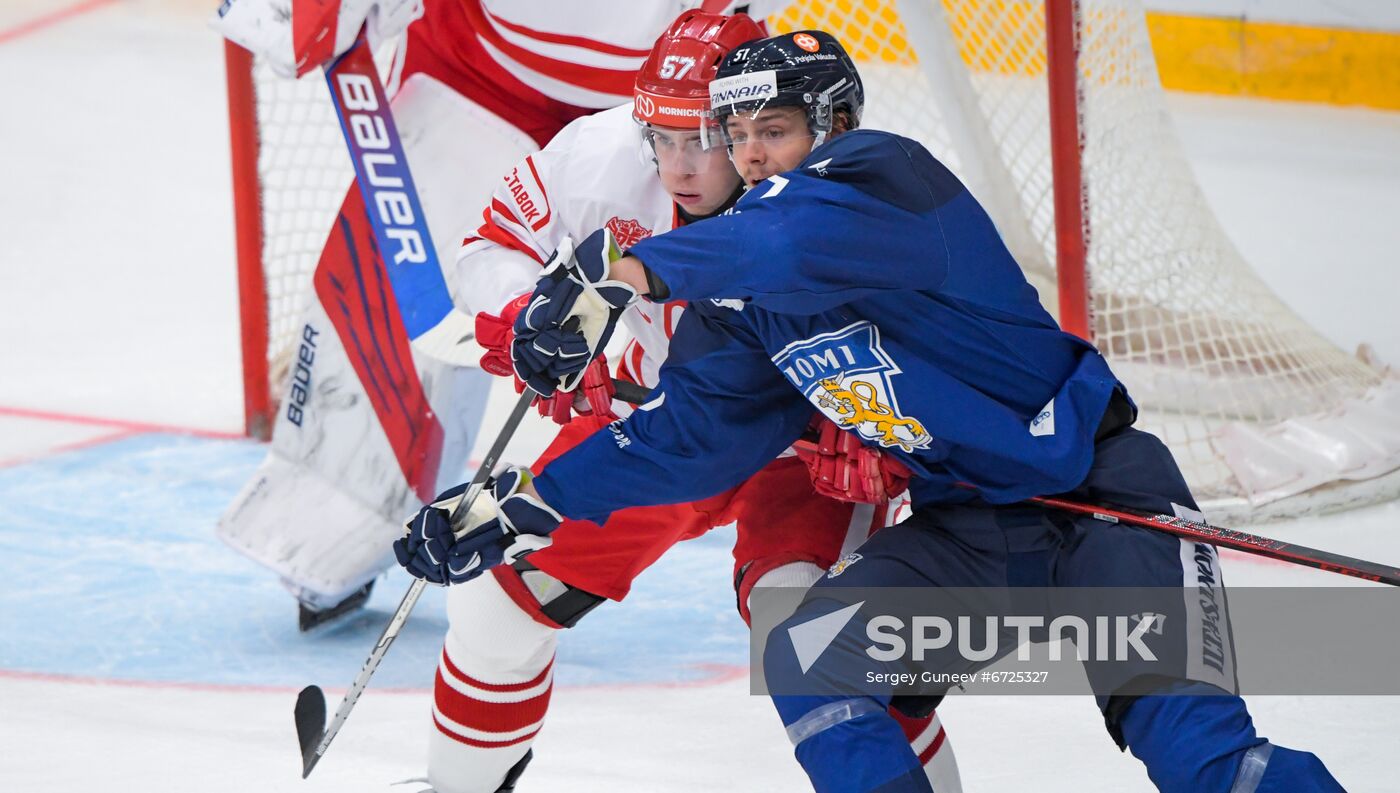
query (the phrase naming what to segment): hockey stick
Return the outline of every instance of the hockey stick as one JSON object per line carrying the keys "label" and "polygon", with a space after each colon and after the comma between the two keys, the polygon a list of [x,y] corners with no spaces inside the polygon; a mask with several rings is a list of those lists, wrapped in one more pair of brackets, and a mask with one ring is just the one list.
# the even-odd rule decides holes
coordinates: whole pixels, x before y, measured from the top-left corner
{"label": "hockey stick", "polygon": [[353,45],[324,68],[333,106],[342,129],[364,212],[373,233],[373,250],[366,253],[385,274],[411,348],[455,365],[476,365],[477,348],[461,343],[474,336],[474,323],[465,313],[455,310],[394,117],[363,27]]}
{"label": "hockey stick", "polygon": [[1188,519],[1122,507],[1105,507],[1050,497],[1033,497],[1026,501],[1055,509],[1093,517],[1106,522],[1134,525],[1217,546],[1317,569],[1400,587],[1400,568],[1359,559]]}
{"label": "hockey stick", "polygon": [[[1062,511],[1089,516],[1107,522],[1134,525],[1217,546],[1317,569],[1400,587],[1400,568],[1359,559],[1188,519],[1122,507],[1106,507],[1051,497],[1031,497],[1027,502]],[[650,390],[624,381],[615,381],[616,396],[636,405],[648,401],[651,396]]]}
{"label": "hockey stick", "polygon": [[[326,700],[323,690],[315,685],[308,686],[299,693],[294,711],[294,717],[303,763],[303,779],[309,775],[344,723],[389,648],[399,633],[423,592],[426,582],[418,579],[411,585],[340,704],[330,725],[326,725]],[[474,475],[462,500],[452,513],[451,518],[454,525],[466,516],[472,504],[481,492],[514,433],[537,395],[535,391],[527,387],[518,399],[509,417]]]}

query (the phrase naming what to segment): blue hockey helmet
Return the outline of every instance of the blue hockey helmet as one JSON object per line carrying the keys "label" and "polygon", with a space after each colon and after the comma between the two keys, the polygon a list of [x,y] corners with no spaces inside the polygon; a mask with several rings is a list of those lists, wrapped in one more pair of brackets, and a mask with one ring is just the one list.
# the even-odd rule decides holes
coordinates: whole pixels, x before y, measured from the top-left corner
{"label": "blue hockey helmet", "polygon": [[734,113],[756,114],[769,107],[799,107],[805,109],[809,128],[817,139],[815,145],[820,145],[832,130],[836,113],[845,112],[851,128],[858,127],[864,106],[864,89],[854,62],[837,39],[825,31],[805,30],[752,41],[737,47],[724,58],[709,86],[712,119],[729,144],[725,120]]}

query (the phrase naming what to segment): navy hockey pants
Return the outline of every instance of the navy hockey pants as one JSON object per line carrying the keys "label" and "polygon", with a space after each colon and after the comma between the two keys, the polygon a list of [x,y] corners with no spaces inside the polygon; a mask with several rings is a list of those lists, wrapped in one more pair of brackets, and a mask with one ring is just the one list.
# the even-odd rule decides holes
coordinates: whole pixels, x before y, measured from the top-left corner
{"label": "navy hockey pants", "polygon": [[[819,793],[929,793],[929,783],[895,721],[886,712],[890,695],[852,695],[833,679],[830,694],[821,693],[823,667],[841,669],[842,680],[864,667],[873,674],[889,671],[863,651],[867,642],[848,625],[811,669],[803,670],[787,630],[845,606],[822,596],[826,590],[850,587],[1000,587],[1183,586],[1183,574],[1193,559],[1215,563],[1214,549],[1144,529],[1056,513],[1030,506],[965,505],[954,507],[921,507],[904,523],[880,531],[858,549],[859,559],[814,585],[795,614],[770,633],[763,658],[768,681],[802,679],[811,695],[774,695],[774,703],[796,747],[795,753]],[[1110,734],[1144,763],[1153,782],[1167,793],[1269,793],[1342,790],[1315,756],[1278,747],[1257,736],[1242,699],[1202,681],[1164,681],[1174,696],[1098,697]],[[1073,498],[1172,514],[1175,504],[1194,509],[1195,504],[1167,448],[1151,435],[1127,428],[1098,442],[1094,467]]]}

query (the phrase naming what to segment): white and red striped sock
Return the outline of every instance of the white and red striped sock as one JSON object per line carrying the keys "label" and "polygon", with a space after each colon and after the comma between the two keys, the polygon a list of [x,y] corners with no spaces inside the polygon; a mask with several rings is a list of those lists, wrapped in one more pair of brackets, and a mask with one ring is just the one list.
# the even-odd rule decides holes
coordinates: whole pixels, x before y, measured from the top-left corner
{"label": "white and red striped sock", "polygon": [[452,587],[448,594],[449,631],[440,660],[434,688],[433,726],[429,745],[428,778],[438,793],[495,793],[510,768],[529,750],[544,721],[552,689],[557,629],[547,627],[522,610],[502,589],[494,576],[486,575],[466,584]]}
{"label": "white and red striped sock", "polygon": [[934,793],[962,793],[960,777],[954,755],[945,731],[936,712],[924,718],[911,718],[891,708],[889,712],[899,724],[927,774]]}

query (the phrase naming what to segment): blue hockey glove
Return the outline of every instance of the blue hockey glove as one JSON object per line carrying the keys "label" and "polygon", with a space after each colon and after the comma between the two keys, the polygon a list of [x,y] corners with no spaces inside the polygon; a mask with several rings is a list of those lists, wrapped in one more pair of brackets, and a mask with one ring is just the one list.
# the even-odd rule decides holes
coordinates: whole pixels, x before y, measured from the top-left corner
{"label": "blue hockey glove", "polygon": [[599,355],[611,337],[622,311],[639,297],[633,287],[610,278],[610,265],[622,257],[622,253],[608,229],[599,229],[576,246],[567,237],[552,256],[527,306],[515,319],[512,363],[518,377],[541,395],[550,397],[556,389],[570,393],[576,388],[588,363]]}
{"label": "blue hockey glove", "polygon": [[394,542],[393,547],[398,563],[413,576],[438,585],[463,583],[504,562],[512,562],[549,544],[548,536],[563,520],[551,507],[519,491],[532,479],[529,469],[512,466],[487,485],[454,530],[449,516],[465,496],[467,485],[460,485],[442,493],[433,503],[425,506],[407,523],[405,535]]}

